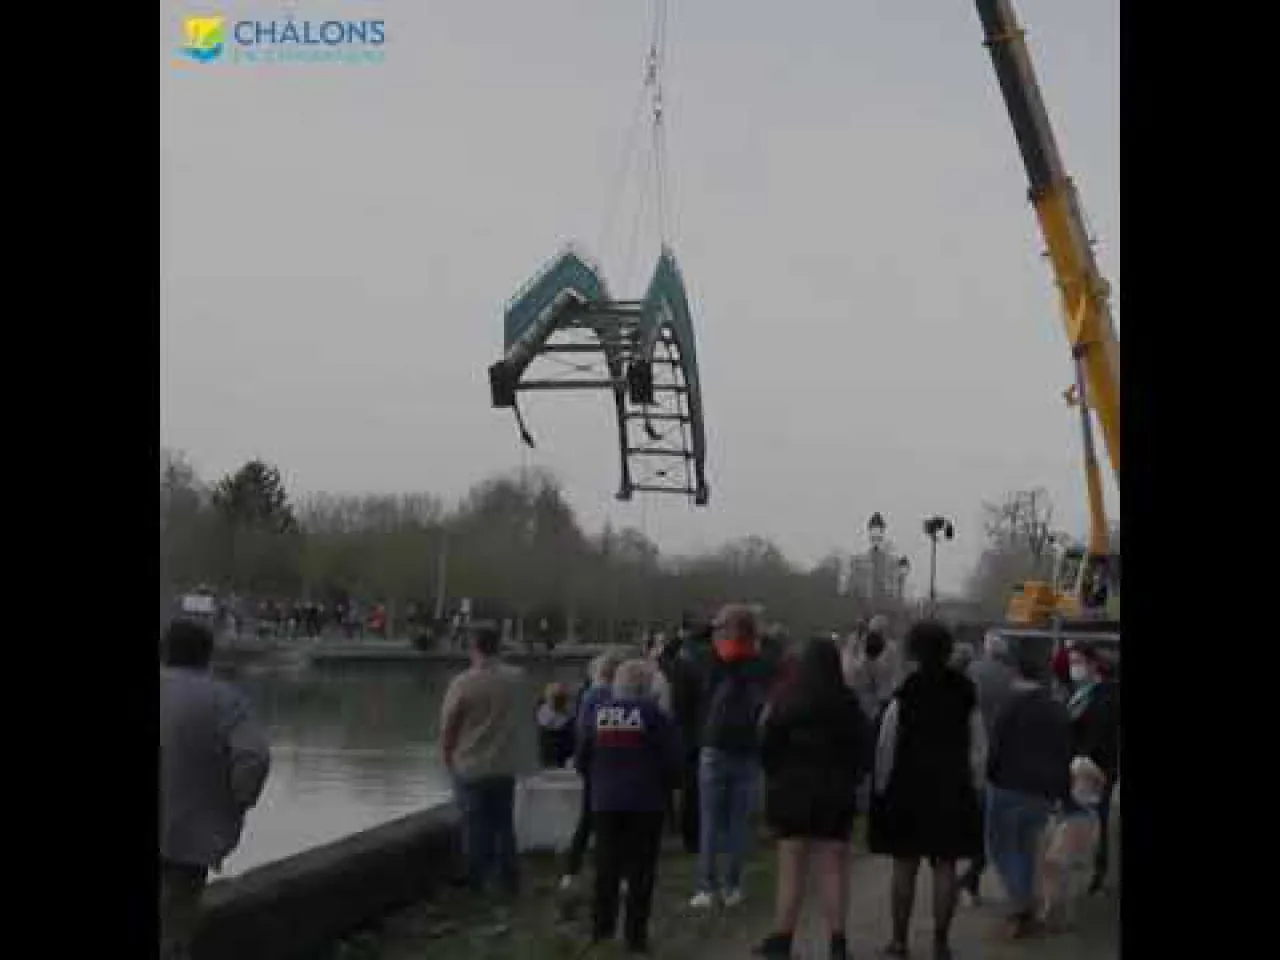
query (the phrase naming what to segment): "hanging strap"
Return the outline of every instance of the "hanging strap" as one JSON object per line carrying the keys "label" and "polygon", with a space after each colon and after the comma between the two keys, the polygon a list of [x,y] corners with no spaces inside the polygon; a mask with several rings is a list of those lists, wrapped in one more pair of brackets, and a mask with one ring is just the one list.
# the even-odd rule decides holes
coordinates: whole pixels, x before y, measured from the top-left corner
{"label": "hanging strap", "polygon": [[516,421],[522,440],[528,447],[532,449],[536,448],[533,438],[526,425],[518,403],[514,403],[512,407]]}

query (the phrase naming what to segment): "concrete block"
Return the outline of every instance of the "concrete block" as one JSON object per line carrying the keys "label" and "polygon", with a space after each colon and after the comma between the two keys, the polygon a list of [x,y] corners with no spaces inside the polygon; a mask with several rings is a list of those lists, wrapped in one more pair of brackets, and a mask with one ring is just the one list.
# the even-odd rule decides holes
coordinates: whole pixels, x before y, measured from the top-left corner
{"label": "concrete block", "polygon": [[515,798],[514,821],[518,849],[520,853],[533,852],[562,853],[568,849],[576,828],[582,801],[582,780],[575,770],[547,770],[519,782]]}

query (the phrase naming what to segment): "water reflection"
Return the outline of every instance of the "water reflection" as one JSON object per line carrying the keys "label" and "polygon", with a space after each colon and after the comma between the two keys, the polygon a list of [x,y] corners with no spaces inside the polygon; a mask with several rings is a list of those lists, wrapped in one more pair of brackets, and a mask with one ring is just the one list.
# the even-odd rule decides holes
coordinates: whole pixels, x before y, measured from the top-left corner
{"label": "water reflection", "polygon": [[[346,664],[302,669],[277,670],[254,666],[219,672],[246,692],[271,738],[273,767],[260,804],[249,815],[242,843],[225,865],[224,875],[231,875],[428,807],[449,798],[449,783],[437,757],[436,744],[440,700],[454,670],[423,664]],[[583,675],[583,665],[559,665],[530,668],[533,681],[540,685],[554,679],[574,683]]]}

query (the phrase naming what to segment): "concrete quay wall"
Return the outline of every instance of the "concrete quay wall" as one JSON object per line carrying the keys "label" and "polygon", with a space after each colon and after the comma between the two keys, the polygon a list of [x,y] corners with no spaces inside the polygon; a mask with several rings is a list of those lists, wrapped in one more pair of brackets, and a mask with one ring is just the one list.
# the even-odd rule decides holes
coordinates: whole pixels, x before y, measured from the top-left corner
{"label": "concrete quay wall", "polygon": [[296,960],[313,956],[337,940],[403,906],[430,896],[432,891],[458,873],[460,867],[459,812],[454,804],[444,804],[212,884],[205,897],[205,909],[193,950],[194,960]]}

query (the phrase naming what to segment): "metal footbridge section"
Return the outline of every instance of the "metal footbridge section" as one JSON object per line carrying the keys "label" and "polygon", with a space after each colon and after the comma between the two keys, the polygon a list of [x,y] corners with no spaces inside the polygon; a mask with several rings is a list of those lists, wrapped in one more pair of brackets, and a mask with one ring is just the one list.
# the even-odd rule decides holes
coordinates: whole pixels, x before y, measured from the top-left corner
{"label": "metal footbridge section", "polygon": [[513,409],[526,444],[533,445],[518,406],[519,395],[534,391],[601,391],[610,393],[616,415],[620,469],[618,500],[630,501],[636,493],[680,494],[700,506],[710,501],[706,475],[706,436],[693,324],[682,274],[670,248],[663,246],[643,300],[613,300],[597,265],[573,248],[567,248],[523,287],[509,303],[504,318],[504,354],[489,370],[492,406]]}

